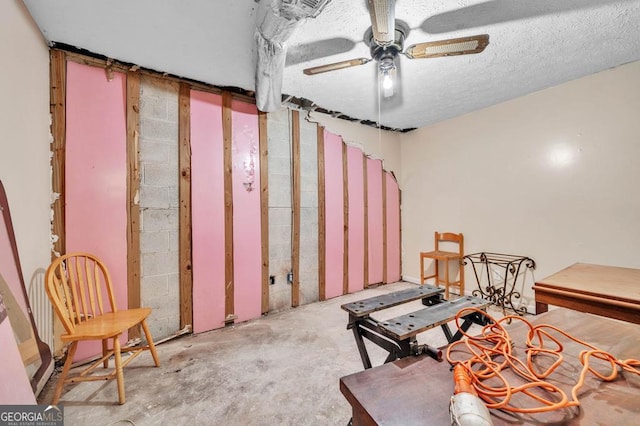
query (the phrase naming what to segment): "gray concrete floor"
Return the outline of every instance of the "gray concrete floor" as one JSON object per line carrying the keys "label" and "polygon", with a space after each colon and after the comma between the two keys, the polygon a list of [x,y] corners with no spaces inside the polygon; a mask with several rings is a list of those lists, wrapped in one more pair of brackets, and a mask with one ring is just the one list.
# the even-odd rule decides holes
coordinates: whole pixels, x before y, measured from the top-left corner
{"label": "gray concrete floor", "polygon": [[[124,370],[126,402],[123,406],[117,405],[117,389],[115,381],[80,383],[66,386],[60,402],[63,406],[66,425],[195,425],[346,425],[351,417],[351,408],[339,390],[339,377],[364,370],[351,332],[346,329],[348,314],[340,308],[342,304],[410,287],[415,284],[399,282],[268,315],[258,319],[226,328],[196,335],[185,336],[157,345],[161,366],[155,369],[150,354],[144,352]],[[444,335],[439,327],[419,335],[418,341],[439,347],[447,344]],[[420,300],[384,311],[376,318],[384,319],[422,308]],[[57,372],[41,392],[37,402],[44,404],[51,401],[57,377]],[[381,365],[387,353],[372,344],[367,344],[373,365]]]}

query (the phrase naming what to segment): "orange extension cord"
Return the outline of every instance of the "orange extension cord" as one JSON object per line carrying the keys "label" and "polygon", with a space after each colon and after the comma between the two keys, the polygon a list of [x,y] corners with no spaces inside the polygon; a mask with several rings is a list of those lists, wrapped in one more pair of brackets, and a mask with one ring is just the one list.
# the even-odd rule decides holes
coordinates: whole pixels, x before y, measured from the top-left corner
{"label": "orange extension cord", "polygon": [[[460,330],[460,318],[475,312],[487,317],[491,323],[483,328],[482,332],[478,337],[464,333],[466,339],[455,342],[448,347],[446,358],[453,365],[462,365],[471,377],[473,387],[488,408],[520,413],[539,413],[580,405],[577,394],[583,385],[588,371],[603,381],[613,381],[618,375],[618,367],[628,372],[640,375],[640,359],[618,360],[614,356],[570,335],[557,327],[548,324],[534,325],[521,316],[506,316],[498,320],[481,310],[474,308],[466,308],[459,311],[456,316],[456,325]],[[556,332],[588,348],[580,352],[579,358],[583,366],[577,382],[572,388],[571,399],[557,386],[543,379],[550,376],[563,361],[563,345],[549,333]],[[502,323],[521,320],[529,329],[526,342],[526,364],[512,354],[513,347],[511,339]],[[533,362],[534,356],[541,355],[555,357],[555,361],[545,372],[535,372]],[[541,405],[525,408],[511,405],[511,398],[520,392]],[[519,386],[511,387],[501,372],[508,368],[528,382]],[[608,374],[602,374],[589,365],[592,357],[609,363],[612,371]],[[470,356],[466,359],[452,359],[453,352],[460,351]],[[491,386],[486,381],[497,378],[502,386]],[[539,389],[552,394],[554,400],[543,397]],[[549,350],[550,342],[554,343],[555,348]],[[495,360],[502,358],[500,363]]]}

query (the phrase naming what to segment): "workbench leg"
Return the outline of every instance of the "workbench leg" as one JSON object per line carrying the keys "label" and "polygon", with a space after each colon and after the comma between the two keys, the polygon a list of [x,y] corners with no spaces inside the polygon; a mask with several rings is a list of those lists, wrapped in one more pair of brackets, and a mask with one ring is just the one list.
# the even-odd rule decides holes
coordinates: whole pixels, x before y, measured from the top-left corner
{"label": "workbench leg", "polygon": [[473,323],[473,320],[469,318],[465,318],[465,319],[459,330],[452,336],[452,340],[449,341],[449,343],[452,343],[459,340],[463,337],[463,332],[467,332]]}
{"label": "workbench leg", "polygon": [[451,343],[453,342],[453,335],[449,326],[448,323],[445,323],[441,325],[441,329],[442,329],[448,342]]}
{"label": "workbench leg", "polygon": [[359,326],[356,322],[352,328],[354,336],[363,365],[365,369],[372,368],[371,363],[364,341],[360,332]]}
{"label": "workbench leg", "polygon": [[388,356],[384,362],[385,364],[411,355],[411,342],[416,340],[414,338],[410,340],[398,341],[394,342],[399,346],[390,350]]}
{"label": "workbench leg", "polygon": [[469,317],[465,317],[463,322],[459,330],[457,330],[455,334],[452,333],[448,323],[442,324],[441,327],[449,343],[452,343],[459,340],[463,337],[463,332],[467,332],[473,323],[474,322],[473,318]]}

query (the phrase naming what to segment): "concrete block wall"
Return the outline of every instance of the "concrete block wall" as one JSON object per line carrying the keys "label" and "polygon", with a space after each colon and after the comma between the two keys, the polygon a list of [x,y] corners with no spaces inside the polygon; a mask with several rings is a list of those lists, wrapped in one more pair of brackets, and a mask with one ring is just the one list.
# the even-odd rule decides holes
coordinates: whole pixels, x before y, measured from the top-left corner
{"label": "concrete block wall", "polygon": [[175,333],[179,328],[179,249],[178,142],[178,85],[172,82],[164,81],[156,78],[143,76],[141,83],[140,116],[140,139],[139,143],[141,179],[140,189],[141,233],[140,237],[141,261],[141,297],[143,306],[151,307],[153,311],[148,321],[154,339],[159,339]]}
{"label": "concrete block wall", "polygon": [[292,172],[291,163],[291,126],[290,122],[291,114],[289,110],[284,108],[268,114],[267,128],[268,138],[269,220],[269,274],[275,278],[275,284],[269,286],[269,311],[277,311],[291,307],[291,286],[287,281],[287,275],[292,269],[292,247],[291,240],[292,218],[291,177]]}
{"label": "concrete block wall", "polygon": [[300,184],[301,192],[301,201],[300,224],[301,229],[300,240],[300,303],[304,304],[319,301],[318,274],[318,200],[317,125],[306,120],[306,114],[300,113],[300,142],[301,180]]}

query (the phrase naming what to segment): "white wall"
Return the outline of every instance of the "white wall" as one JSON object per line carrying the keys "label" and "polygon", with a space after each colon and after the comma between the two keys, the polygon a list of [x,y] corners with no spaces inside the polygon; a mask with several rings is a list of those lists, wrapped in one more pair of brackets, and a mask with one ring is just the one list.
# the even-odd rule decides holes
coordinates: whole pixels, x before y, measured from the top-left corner
{"label": "white wall", "polygon": [[[539,264],[533,276],[541,279],[575,262],[586,262],[640,268],[640,61],[571,82],[403,135],[401,148],[403,203],[403,276],[414,281],[419,275],[419,252],[433,248],[433,231],[464,232],[466,253],[484,251],[528,255]],[[476,280],[467,274],[467,285]],[[528,295],[533,295],[528,282]]]}
{"label": "white wall", "polygon": [[20,0],[0,1],[0,55],[3,59],[0,71],[0,158],[0,177],[5,187],[10,205],[15,233],[25,281],[27,286],[38,269],[47,267],[50,260],[50,201],[51,185],[49,156],[50,152],[49,105],[49,48]]}

